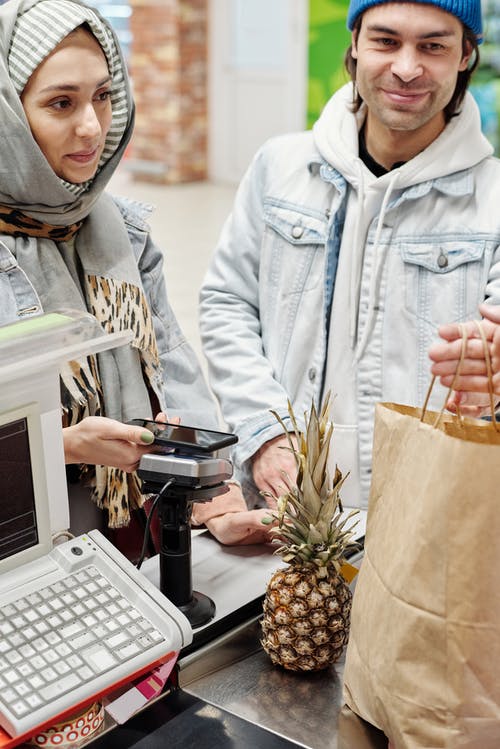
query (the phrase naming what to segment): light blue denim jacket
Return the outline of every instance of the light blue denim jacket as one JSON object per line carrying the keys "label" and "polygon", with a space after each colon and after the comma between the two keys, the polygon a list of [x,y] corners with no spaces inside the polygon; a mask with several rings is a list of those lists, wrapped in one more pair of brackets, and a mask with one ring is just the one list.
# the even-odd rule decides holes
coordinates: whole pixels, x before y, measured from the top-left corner
{"label": "light blue denim jacket", "polygon": [[[149,227],[145,220],[151,208],[123,198],[115,198],[125,222],[145,294],[151,309],[163,375],[161,391],[157,393],[161,407],[171,415],[180,414],[185,423],[216,428],[218,423],[214,401],[209,392],[195,354],[181,330],[168,300],[163,271],[163,254],[151,238]],[[0,235],[0,326],[42,312],[40,300],[34,286],[18,264],[9,247],[11,237]],[[107,250],[112,264],[113,245],[111,241]],[[67,299],[67,306],[71,308],[71,299]]]}
{"label": "light blue denim jacket", "polygon": [[[500,304],[500,162],[490,156],[492,150],[481,134],[477,109],[468,95],[463,111],[426,150],[400,168],[376,179],[357,156],[359,120],[344,106],[351,92],[342,90],[331,101],[314,132],[281,136],[266,143],[255,157],[238,190],[233,210],[225,225],[201,290],[201,329],[211,383],[227,423],[240,437],[233,458],[243,477],[249,474],[249,460],[263,443],[282,432],[269,408],[285,416],[288,397],[299,416],[310,407],[311,399],[321,401],[327,369],[334,394],[334,442],[339,448],[339,466],[354,473],[355,503],[366,507],[370,482],[374,403],[385,400],[421,406],[430,380],[428,350],[439,324],[476,317],[478,304],[485,299]],[[431,406],[442,406],[443,390],[435,393]]]}

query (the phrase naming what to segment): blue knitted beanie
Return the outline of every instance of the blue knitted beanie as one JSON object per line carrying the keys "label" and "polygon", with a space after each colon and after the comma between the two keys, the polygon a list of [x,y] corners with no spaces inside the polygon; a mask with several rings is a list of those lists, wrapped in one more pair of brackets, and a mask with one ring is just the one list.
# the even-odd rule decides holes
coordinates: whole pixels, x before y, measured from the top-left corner
{"label": "blue knitted beanie", "polygon": [[[456,17],[467,27],[471,29],[476,36],[479,45],[483,40],[481,6],[480,0],[408,0],[411,2],[423,3],[435,6],[450,13]],[[359,15],[371,7],[388,2],[401,2],[401,0],[351,0],[348,12],[347,21],[348,28],[352,30],[355,22]]]}

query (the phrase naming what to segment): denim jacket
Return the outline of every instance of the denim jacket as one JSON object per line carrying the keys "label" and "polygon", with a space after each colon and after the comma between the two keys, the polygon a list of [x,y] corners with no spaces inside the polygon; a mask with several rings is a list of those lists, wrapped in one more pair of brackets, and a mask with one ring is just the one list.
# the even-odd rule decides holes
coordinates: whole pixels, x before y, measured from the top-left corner
{"label": "denim jacket", "polygon": [[[469,94],[461,113],[426,150],[399,168],[376,179],[358,158],[357,135],[363,113],[356,117],[347,108],[351,90],[342,90],[334,96],[314,131],[273,138],[258,152],[242,182],[205,279],[201,294],[201,331],[212,387],[220,402],[224,418],[240,438],[233,457],[242,474],[249,473],[249,460],[263,443],[282,432],[269,408],[286,417],[287,397],[300,417],[310,406],[312,397],[320,403],[326,385],[333,390],[334,456],[341,469],[352,473],[348,504],[366,506],[370,482],[374,403],[385,400],[421,406],[430,380],[428,350],[439,324],[476,317],[480,301],[500,302],[500,162],[491,157],[492,149],[481,134],[477,109]],[[437,387],[430,405],[441,408],[445,392]]]}
{"label": "denim jacket", "polygon": [[[195,423],[200,426],[217,427],[217,418],[215,404],[209,392],[195,354],[182,332],[169,303],[163,272],[163,254],[150,236],[150,230],[145,220],[151,209],[138,203],[122,198],[115,198],[125,222],[146,297],[150,305],[163,374],[162,390],[156,394],[161,407],[171,415],[180,414],[185,423]],[[9,237],[0,237],[0,326],[43,312],[37,292],[30,280],[19,266],[13,254],[9,249]],[[112,241],[107,252],[113,253]],[[71,307],[71,299],[66,306]]]}

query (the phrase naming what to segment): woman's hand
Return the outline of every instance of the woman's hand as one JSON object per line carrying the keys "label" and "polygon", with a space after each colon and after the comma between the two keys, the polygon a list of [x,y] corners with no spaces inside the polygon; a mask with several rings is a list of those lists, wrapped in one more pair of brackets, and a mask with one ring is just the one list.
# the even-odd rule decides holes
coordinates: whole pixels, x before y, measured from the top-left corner
{"label": "woman's hand", "polygon": [[[272,519],[269,512],[265,509],[248,510],[247,506],[239,485],[230,483],[229,491],[222,495],[216,496],[209,502],[193,504],[192,521],[194,525],[204,524],[216,539],[221,543],[227,545],[235,545],[265,543],[272,541],[271,529],[277,524]],[[269,520],[268,524],[261,522],[265,517]]]}
{"label": "woman's hand", "polygon": [[[476,323],[472,321],[464,324],[468,337],[464,360],[460,368],[460,374],[454,385],[454,392],[447,405],[450,411],[456,411],[458,404],[462,413],[473,416],[479,416],[490,411],[490,403],[488,393],[488,384],[487,369],[483,345]],[[452,385],[460,358],[462,343],[461,331],[458,323],[439,327],[439,334],[444,342],[434,344],[428,352],[432,361],[431,372],[440,378],[441,385],[448,387]],[[481,322],[488,344],[492,368],[493,393],[500,397],[500,306],[482,304],[479,309],[484,318]]]}
{"label": "woman's hand", "polygon": [[66,463],[84,463],[92,465],[104,465],[121,469],[127,472],[132,472],[137,468],[141,457],[146,453],[151,452],[154,436],[150,431],[137,426],[133,426],[105,417],[91,416],[85,418],[77,424],[63,429],[63,438]]}

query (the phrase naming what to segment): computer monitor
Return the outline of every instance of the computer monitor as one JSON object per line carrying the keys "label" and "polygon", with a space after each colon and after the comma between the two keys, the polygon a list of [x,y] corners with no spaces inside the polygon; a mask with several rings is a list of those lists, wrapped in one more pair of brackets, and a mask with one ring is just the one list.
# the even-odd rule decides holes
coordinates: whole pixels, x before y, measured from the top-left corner
{"label": "computer monitor", "polygon": [[0,573],[36,558],[51,549],[51,540],[47,483],[39,408],[37,404],[33,403],[0,413]]}

